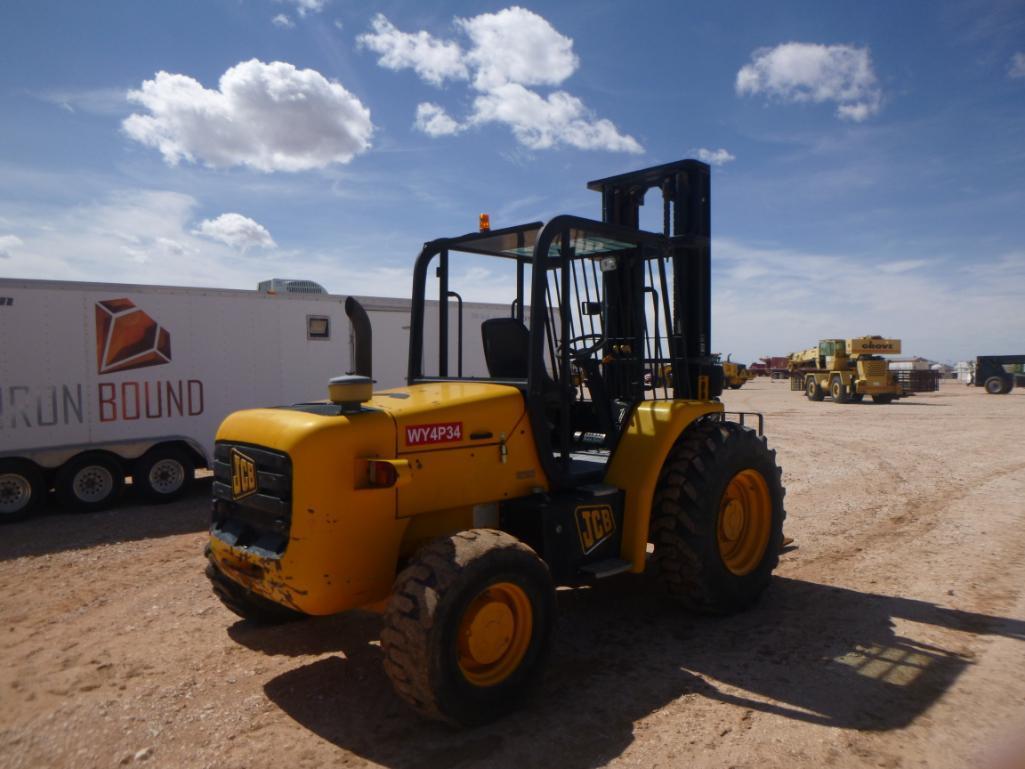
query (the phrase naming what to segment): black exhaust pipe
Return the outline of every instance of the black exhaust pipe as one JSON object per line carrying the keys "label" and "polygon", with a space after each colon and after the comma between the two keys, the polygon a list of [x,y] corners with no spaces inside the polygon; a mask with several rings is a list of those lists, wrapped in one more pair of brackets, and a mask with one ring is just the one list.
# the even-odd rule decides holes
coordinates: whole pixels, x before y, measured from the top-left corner
{"label": "black exhaust pipe", "polygon": [[353,359],[355,366],[355,374],[372,378],[372,332],[370,319],[366,311],[359,301],[349,295],[345,302],[345,311],[350,320],[353,330]]}

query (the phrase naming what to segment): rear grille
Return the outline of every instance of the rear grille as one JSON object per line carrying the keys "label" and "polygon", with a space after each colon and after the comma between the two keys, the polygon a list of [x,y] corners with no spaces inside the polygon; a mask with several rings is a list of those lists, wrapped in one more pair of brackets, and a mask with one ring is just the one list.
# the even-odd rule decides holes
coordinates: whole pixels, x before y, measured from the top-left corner
{"label": "rear grille", "polygon": [[[263,557],[280,557],[288,544],[291,521],[292,483],[291,461],[287,454],[245,444],[218,442],[215,447],[213,467],[214,479],[212,486],[213,503],[211,533],[229,545],[250,551]],[[233,485],[232,452],[255,464],[255,471],[249,480],[255,485],[239,494],[238,484]]]}
{"label": "rear grille", "polygon": [[886,378],[888,367],[887,361],[866,361],[862,363],[865,378],[878,379]]}

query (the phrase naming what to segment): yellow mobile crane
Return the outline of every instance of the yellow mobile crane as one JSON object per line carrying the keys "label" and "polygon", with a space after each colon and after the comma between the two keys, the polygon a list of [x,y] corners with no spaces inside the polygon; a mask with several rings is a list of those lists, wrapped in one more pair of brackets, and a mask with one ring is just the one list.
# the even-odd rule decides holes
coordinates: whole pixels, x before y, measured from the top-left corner
{"label": "yellow mobile crane", "polygon": [[856,338],[819,340],[818,346],[788,356],[788,367],[791,372],[791,390],[803,391],[809,400],[820,401],[828,394],[835,403],[861,402],[866,394],[871,395],[873,402],[884,404],[902,396],[903,390],[895,374],[889,371],[889,363],[881,355],[900,354],[902,342],[898,339],[886,339],[879,336],[865,336]]}

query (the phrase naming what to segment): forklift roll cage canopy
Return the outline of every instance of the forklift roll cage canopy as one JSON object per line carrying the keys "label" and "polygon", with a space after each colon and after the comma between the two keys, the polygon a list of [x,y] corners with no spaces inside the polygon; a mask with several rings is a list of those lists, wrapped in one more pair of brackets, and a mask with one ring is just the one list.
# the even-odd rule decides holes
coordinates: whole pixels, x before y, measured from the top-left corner
{"label": "forklift roll cage canopy", "polygon": [[[580,450],[609,454],[634,403],[649,397],[710,399],[722,391],[721,367],[710,353],[709,167],[700,161],[686,160],[591,182],[588,188],[602,192],[604,222],[564,214],[547,221],[426,242],[414,267],[408,376],[409,384],[467,377],[449,375],[449,253],[465,253],[516,260],[516,289],[509,315],[528,326],[526,378],[499,379],[524,391],[542,462],[558,453],[565,479]],[[424,376],[424,333],[429,269],[436,263],[439,307],[437,376]],[[664,235],[639,229],[639,208],[651,186],[662,191]],[[530,286],[526,285],[526,267],[530,267]]]}

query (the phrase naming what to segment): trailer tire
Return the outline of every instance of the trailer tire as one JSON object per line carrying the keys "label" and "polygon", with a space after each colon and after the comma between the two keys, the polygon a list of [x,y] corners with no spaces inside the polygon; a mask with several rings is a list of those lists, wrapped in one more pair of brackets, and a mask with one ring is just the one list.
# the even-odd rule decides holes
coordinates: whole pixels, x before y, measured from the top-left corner
{"label": "trailer tire", "polygon": [[989,394],[1006,394],[1010,392],[1011,388],[1003,377],[996,376],[992,376],[987,378],[984,384],[985,391]]}
{"label": "trailer tire", "polygon": [[806,379],[805,386],[805,393],[807,398],[812,401],[822,401],[824,397],[824,392],[814,377],[810,376]]}
{"label": "trailer tire", "polygon": [[847,403],[849,399],[848,389],[843,384],[841,377],[837,376],[831,380],[830,387],[830,394],[834,402],[840,404]]}
{"label": "trailer tire", "polygon": [[38,509],[45,497],[47,490],[44,473],[34,464],[26,460],[14,459],[2,459],[0,463],[0,523],[9,523],[25,519]]}
{"label": "trailer tire", "polygon": [[654,497],[649,537],[654,546],[653,561],[654,573],[669,595],[691,610],[709,614],[725,614],[740,610],[754,602],[768,586],[783,546],[784,490],[774,452],[754,431],[731,422],[702,422],[688,428],[672,449],[662,469]]}
{"label": "trailer tire", "polygon": [[210,582],[214,593],[226,608],[243,619],[259,625],[273,625],[298,620],[307,615],[276,603],[256,594],[225,576],[212,560],[208,560],[205,573]]}
{"label": "trailer tire", "polygon": [[892,393],[882,393],[880,394],[874,394],[871,396],[874,403],[882,405],[891,403],[895,397]]}
{"label": "trailer tire", "polygon": [[112,456],[101,452],[87,452],[73,457],[58,469],[55,478],[55,490],[58,501],[67,508],[82,512],[98,511],[108,507],[119,497],[124,485],[124,472],[119,461]]}
{"label": "trailer tire", "polygon": [[191,488],[194,479],[195,467],[194,459],[188,451],[180,447],[172,445],[157,445],[136,461],[133,471],[133,484],[144,498],[150,502],[160,504],[174,501],[186,495]]}
{"label": "trailer tire", "polygon": [[463,727],[491,722],[514,708],[539,682],[547,655],[555,612],[555,592],[547,566],[533,550],[508,533],[487,529],[472,529],[435,540],[420,550],[396,579],[394,591],[385,614],[381,636],[385,670],[397,694],[423,716]]}

